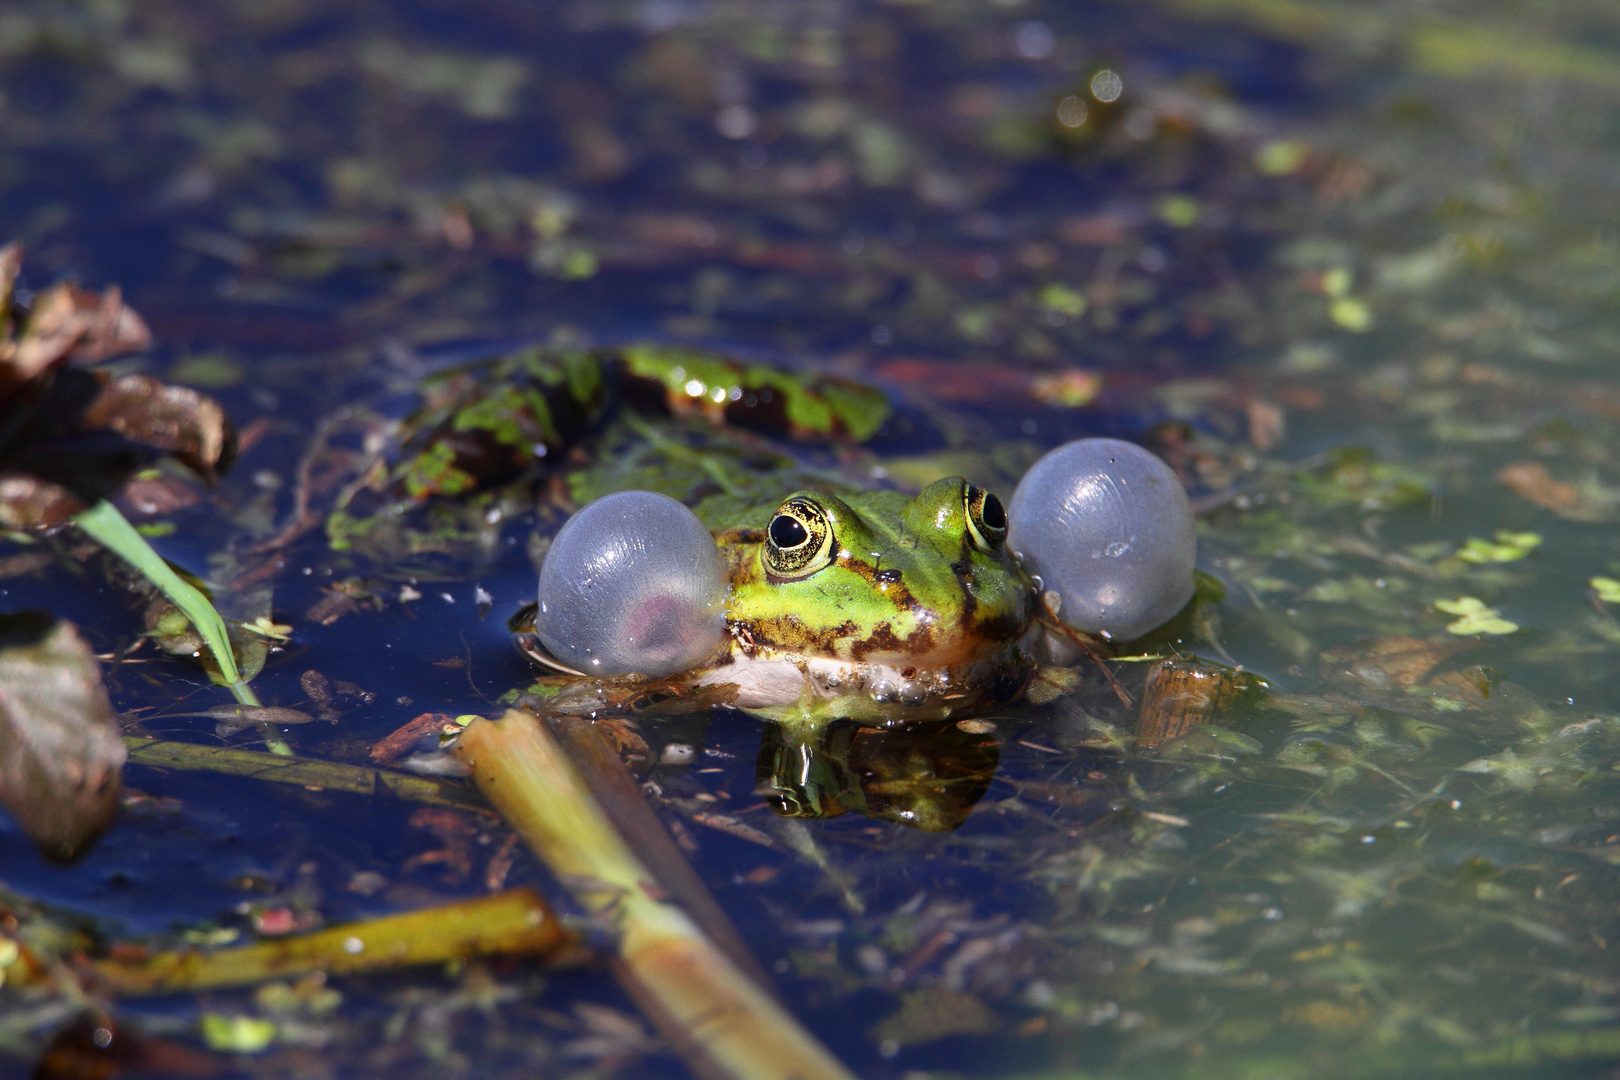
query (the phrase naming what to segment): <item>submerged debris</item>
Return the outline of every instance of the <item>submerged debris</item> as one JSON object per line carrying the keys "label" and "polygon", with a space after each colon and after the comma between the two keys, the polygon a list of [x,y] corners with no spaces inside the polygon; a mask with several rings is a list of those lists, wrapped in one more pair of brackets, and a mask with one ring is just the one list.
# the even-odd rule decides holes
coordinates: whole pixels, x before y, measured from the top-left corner
{"label": "submerged debris", "polygon": [[125,751],[97,662],[74,626],[42,613],[25,613],[0,617],[0,802],[45,855],[63,861],[77,857],[112,821],[118,810]]}

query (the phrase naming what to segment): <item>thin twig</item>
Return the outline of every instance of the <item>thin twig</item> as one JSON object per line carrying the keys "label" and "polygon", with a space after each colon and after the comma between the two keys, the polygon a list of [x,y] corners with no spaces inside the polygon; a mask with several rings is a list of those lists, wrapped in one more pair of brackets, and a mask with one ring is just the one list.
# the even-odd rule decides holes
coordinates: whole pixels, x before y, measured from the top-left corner
{"label": "thin twig", "polygon": [[[269,553],[284,548],[310,531],[321,522],[321,516],[312,509],[313,471],[333,436],[356,420],[369,421],[374,419],[370,411],[345,405],[321,419],[295,469],[292,509],[287,523],[274,535],[247,548],[245,554],[253,555]],[[379,449],[366,456],[359,469],[359,479],[348,484],[340,496],[340,503],[350,499],[361,484],[382,457],[383,451]]]}
{"label": "thin twig", "polygon": [[1084,635],[1065,624],[1050,611],[1043,598],[1040,623],[1048,629],[1060,634],[1084,652],[1096,665],[1120,701],[1128,708],[1134,706],[1133,699],[1120,683],[1104,661],[1104,657],[1097,650],[1088,635]]}

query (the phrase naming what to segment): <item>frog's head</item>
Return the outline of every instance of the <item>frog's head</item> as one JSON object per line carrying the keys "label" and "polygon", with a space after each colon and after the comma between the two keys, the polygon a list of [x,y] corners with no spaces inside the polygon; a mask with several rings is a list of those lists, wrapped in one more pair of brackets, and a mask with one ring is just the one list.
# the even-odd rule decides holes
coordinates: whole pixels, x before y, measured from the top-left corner
{"label": "frog's head", "polygon": [[956,477],[939,480],[911,499],[895,492],[875,492],[847,500],[811,490],[792,494],[775,510],[756,542],[731,547],[733,589],[725,614],[735,636],[745,649],[907,669],[942,669],[971,664],[1005,652],[1030,626],[1033,608],[1032,584],[1005,547],[1007,516],[997,497]]}

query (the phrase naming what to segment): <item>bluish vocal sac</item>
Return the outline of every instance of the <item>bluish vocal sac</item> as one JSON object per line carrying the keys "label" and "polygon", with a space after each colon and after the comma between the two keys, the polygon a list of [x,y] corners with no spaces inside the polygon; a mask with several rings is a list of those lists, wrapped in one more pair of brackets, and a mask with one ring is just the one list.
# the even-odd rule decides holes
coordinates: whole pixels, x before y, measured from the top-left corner
{"label": "bluish vocal sac", "polygon": [[1136,445],[1118,440],[1097,438],[1071,442],[1044,455],[1021,480],[1008,507],[1008,545],[1042,581],[1044,589],[1061,595],[1059,617],[1072,628],[1122,641],[1138,638],[1180,612],[1193,595],[1197,531],[1190,502],[1180,480],[1159,458]]}
{"label": "bluish vocal sac", "polygon": [[724,634],[724,603],[729,582],[714,539],[691,510],[667,496],[645,491],[624,491],[595,500],[572,516],[558,533],[544,559],[539,578],[539,608],[536,619],[539,639],[556,660],[594,676],[637,674],[655,678],[676,674],[697,666],[717,650]]}

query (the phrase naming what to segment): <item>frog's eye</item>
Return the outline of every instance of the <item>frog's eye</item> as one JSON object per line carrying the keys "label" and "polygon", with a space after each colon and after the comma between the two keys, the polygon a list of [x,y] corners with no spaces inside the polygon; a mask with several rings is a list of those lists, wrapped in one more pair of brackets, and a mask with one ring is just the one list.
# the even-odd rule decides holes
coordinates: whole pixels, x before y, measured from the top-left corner
{"label": "frog's eye", "polygon": [[769,523],[763,551],[766,565],[772,575],[785,578],[803,577],[820,569],[831,561],[833,542],[832,531],[823,509],[808,499],[794,497],[782,505]]}
{"label": "frog's eye", "polygon": [[966,485],[964,497],[968,529],[976,545],[986,551],[994,551],[1000,548],[1005,539],[1007,531],[1007,517],[1002,503],[996,495],[973,485]]}

